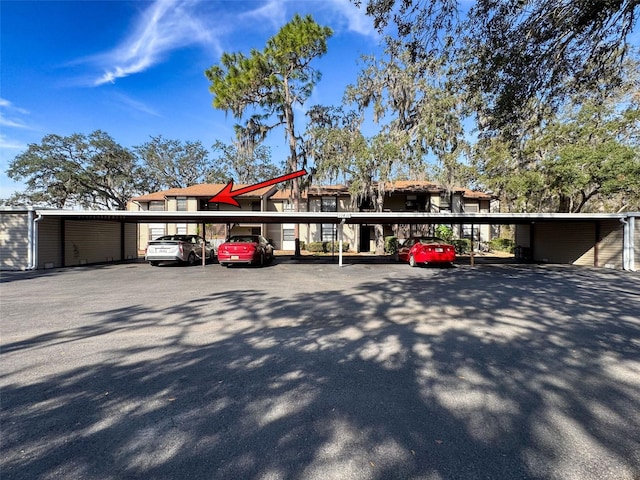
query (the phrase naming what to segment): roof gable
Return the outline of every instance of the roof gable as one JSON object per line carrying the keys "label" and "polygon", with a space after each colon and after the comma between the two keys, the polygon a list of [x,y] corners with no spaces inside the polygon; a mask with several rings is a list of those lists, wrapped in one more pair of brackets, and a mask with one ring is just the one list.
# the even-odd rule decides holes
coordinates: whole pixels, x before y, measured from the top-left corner
{"label": "roof gable", "polygon": [[[145,202],[159,200],[165,200],[166,198],[181,197],[199,197],[210,198],[214,196],[225,188],[228,184],[197,184],[184,188],[174,188],[144,195],[132,198],[132,201]],[[276,188],[273,186],[267,186],[244,194],[238,195],[238,198],[260,198],[271,193]],[[237,190],[249,186],[248,184],[233,184],[233,190]]]}

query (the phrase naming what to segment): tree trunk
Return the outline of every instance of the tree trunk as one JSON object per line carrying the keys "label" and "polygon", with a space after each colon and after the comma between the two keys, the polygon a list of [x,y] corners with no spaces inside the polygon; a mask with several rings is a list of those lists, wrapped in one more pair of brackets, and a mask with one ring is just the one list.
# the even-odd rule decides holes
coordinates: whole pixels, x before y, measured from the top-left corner
{"label": "tree trunk", "polygon": [[[290,173],[298,170],[297,141],[296,143],[293,104],[287,79],[285,77],[284,82],[285,95],[284,114],[286,125],[286,130],[288,138],[290,151],[289,164]],[[300,199],[301,195],[299,177],[292,178],[292,191],[294,211],[299,213],[300,209]],[[295,256],[300,256],[299,224],[295,223],[294,228]]]}
{"label": "tree trunk", "polygon": [[[378,224],[374,226],[375,246],[375,255],[384,255],[384,226]],[[375,199],[376,211],[381,214],[383,210],[384,198],[384,191],[378,191]]]}

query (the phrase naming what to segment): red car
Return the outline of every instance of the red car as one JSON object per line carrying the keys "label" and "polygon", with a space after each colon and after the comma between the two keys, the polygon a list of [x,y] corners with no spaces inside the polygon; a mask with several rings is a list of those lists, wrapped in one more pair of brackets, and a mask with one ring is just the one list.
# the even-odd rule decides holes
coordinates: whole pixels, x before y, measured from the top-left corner
{"label": "red car", "polygon": [[223,266],[228,266],[232,264],[241,264],[258,265],[262,266],[273,261],[274,255],[274,249],[268,240],[260,235],[234,235],[227,239],[225,243],[221,244],[218,248],[217,255],[219,264]]}
{"label": "red car", "polygon": [[420,264],[449,264],[455,262],[455,250],[454,246],[437,237],[410,237],[400,246],[396,256],[399,261],[408,261],[410,266],[414,267]]}

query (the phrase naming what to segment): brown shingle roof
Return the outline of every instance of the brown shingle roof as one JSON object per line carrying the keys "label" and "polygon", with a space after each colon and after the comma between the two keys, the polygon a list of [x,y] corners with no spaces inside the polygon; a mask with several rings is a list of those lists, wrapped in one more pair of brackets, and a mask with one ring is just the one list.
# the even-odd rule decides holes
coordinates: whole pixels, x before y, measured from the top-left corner
{"label": "brown shingle roof", "polygon": [[[227,184],[198,184],[183,188],[174,188],[162,191],[152,193],[132,198],[132,201],[145,202],[157,200],[163,200],[168,197],[176,197],[180,196],[193,197],[212,197],[221,191]],[[261,197],[271,192],[274,188],[273,186],[268,186],[245,194],[239,195],[239,197],[248,198]],[[249,186],[246,184],[234,184],[233,190],[237,190]]]}
{"label": "brown shingle roof", "polygon": [[[157,200],[163,200],[167,197],[185,196],[190,197],[212,197],[223,189],[227,184],[199,184],[184,188],[175,188],[148,194],[133,198],[132,201],[145,202]],[[387,192],[415,192],[419,191],[432,192],[443,192],[445,188],[432,182],[424,181],[395,181],[386,183]],[[349,195],[348,187],[344,185],[337,185],[317,186],[313,185],[308,190],[302,193],[301,197],[305,200],[308,196],[337,195]],[[459,187],[454,187],[452,191],[463,194],[464,198],[490,200],[492,196],[486,193]],[[246,198],[255,198],[267,195],[276,187],[268,186],[239,196]],[[270,198],[274,200],[286,200],[291,198],[291,189],[286,188],[275,192]],[[247,184],[234,184],[233,190],[244,188]]]}
{"label": "brown shingle roof", "polygon": [[[445,187],[432,182],[424,181],[396,181],[386,183],[387,191],[414,192],[418,191],[437,192],[442,192],[446,191]],[[468,198],[489,200],[493,197],[491,195],[483,192],[472,190],[460,187],[452,187],[451,190],[456,193],[462,193],[464,198]]]}

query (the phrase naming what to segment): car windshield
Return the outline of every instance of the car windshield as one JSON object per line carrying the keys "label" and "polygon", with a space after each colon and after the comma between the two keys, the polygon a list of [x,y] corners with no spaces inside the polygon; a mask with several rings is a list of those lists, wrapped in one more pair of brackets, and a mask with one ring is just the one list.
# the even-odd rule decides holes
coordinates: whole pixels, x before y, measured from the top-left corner
{"label": "car windshield", "polygon": [[167,240],[176,241],[180,241],[187,242],[191,241],[191,237],[183,235],[167,235],[159,237],[155,240],[158,241]]}
{"label": "car windshield", "polygon": [[231,243],[258,243],[258,236],[246,235],[242,236],[233,236],[229,238],[228,242]]}

